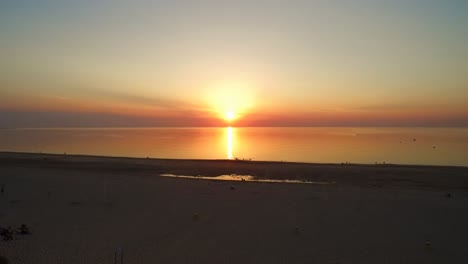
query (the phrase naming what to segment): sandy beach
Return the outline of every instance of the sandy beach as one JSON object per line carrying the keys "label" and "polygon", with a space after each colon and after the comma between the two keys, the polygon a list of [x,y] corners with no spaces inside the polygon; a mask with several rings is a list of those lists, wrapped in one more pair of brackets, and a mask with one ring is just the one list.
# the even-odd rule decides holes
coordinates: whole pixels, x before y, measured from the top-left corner
{"label": "sandy beach", "polygon": [[[0,184],[5,189],[0,196],[0,227],[28,225],[33,233],[29,235],[16,235],[12,241],[0,241],[0,255],[9,259],[11,263],[115,263],[116,257],[124,263],[380,263],[468,263],[468,167],[331,164],[214,160],[170,160],[17,153],[0,153]],[[193,176],[248,175],[256,179],[305,181],[313,183],[293,183],[203,180],[188,178],[162,177],[161,174]]]}

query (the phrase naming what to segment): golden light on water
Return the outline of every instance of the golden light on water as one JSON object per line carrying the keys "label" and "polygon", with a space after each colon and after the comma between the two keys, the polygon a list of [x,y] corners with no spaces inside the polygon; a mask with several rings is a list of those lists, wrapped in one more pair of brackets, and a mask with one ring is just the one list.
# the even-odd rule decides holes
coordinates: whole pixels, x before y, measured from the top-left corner
{"label": "golden light on water", "polygon": [[232,158],[233,160],[233,129],[234,128],[230,127],[225,128],[227,129],[227,159],[231,160]]}

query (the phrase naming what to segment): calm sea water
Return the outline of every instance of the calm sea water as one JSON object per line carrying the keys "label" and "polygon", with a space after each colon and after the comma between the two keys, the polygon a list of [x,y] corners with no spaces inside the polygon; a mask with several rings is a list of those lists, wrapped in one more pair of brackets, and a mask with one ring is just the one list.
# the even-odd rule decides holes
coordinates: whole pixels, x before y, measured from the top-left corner
{"label": "calm sea water", "polygon": [[468,166],[468,128],[234,128],[226,127],[224,128],[108,128],[76,129],[0,129],[0,151],[7,151],[80,154],[162,158],[195,159],[241,159],[333,163],[347,162],[372,164],[377,163],[446,165],[457,165]]}

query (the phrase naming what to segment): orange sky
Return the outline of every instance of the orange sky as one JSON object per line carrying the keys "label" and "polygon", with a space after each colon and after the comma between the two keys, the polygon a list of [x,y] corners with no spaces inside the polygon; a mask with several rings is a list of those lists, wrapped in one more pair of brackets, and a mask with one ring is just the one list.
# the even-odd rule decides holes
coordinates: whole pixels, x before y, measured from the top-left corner
{"label": "orange sky", "polygon": [[[377,1],[348,2],[324,1],[263,2],[259,1],[203,1],[196,4],[161,0],[153,3],[141,1],[94,3],[60,3],[45,1],[38,4],[12,2],[1,7],[0,12],[0,127],[97,126],[402,126],[468,126],[468,19],[468,5],[462,2],[450,4],[434,1],[395,1],[391,4]],[[224,118],[229,111],[235,119],[229,123]]]}

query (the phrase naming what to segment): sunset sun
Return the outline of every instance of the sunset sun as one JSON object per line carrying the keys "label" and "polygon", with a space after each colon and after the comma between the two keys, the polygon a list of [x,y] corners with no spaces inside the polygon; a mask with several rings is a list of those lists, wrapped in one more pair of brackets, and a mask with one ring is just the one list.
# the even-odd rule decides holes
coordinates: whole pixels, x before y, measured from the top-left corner
{"label": "sunset sun", "polygon": [[231,123],[245,118],[248,113],[251,112],[254,105],[254,87],[251,82],[231,81],[225,81],[215,82],[208,86],[205,92],[207,104],[212,111],[214,116],[225,122]]}
{"label": "sunset sun", "polygon": [[224,119],[227,121],[233,121],[236,117],[236,115],[234,111],[229,111],[225,113]]}

